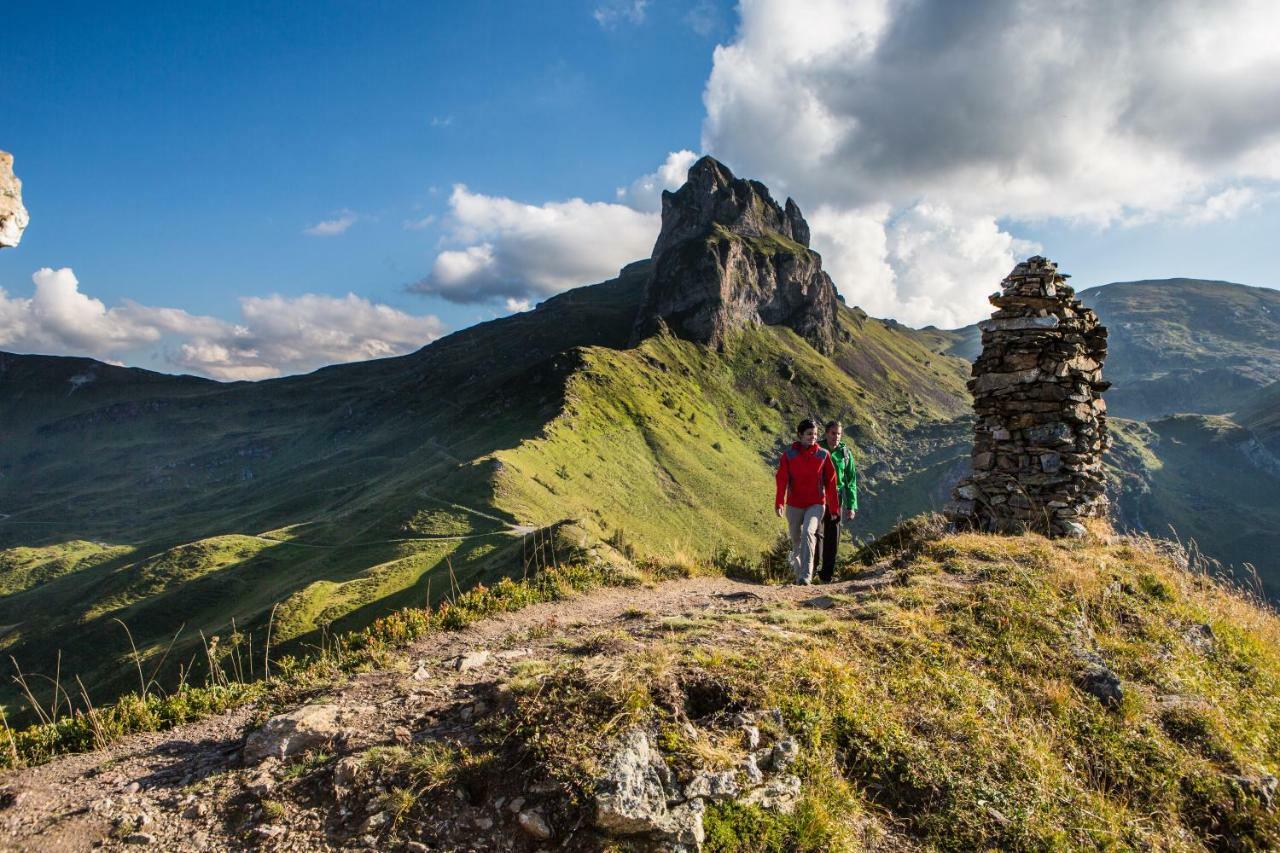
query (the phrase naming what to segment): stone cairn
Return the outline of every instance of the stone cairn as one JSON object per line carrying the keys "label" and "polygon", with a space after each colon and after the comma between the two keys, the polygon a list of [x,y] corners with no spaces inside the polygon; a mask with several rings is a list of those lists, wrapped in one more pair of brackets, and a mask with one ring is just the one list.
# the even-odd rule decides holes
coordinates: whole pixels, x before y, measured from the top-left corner
{"label": "stone cairn", "polygon": [[1106,353],[1107,330],[1092,309],[1084,307],[1053,262],[1037,255],[1017,265],[989,301],[999,309],[981,324],[983,351],[974,364],[968,386],[973,395],[976,418],[971,474],[957,485],[947,514],[958,526],[1005,534],[1033,530],[1051,536],[1082,536],[1085,530],[1079,519],[1105,516],[1108,510],[1101,456],[1109,445],[1104,402],[1100,395],[1111,385],[1100,377]]}

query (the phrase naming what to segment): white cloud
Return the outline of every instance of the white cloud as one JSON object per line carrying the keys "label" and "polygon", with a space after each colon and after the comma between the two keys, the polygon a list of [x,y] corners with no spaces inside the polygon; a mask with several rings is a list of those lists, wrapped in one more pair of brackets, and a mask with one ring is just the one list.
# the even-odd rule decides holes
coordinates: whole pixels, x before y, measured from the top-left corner
{"label": "white cloud", "polygon": [[438,253],[429,275],[409,288],[415,292],[438,295],[456,303],[476,303],[497,300],[537,300],[572,287],[608,279],[626,263],[649,255],[660,225],[657,214],[638,211],[625,205],[585,201],[579,198],[533,205],[506,198],[472,193],[464,185],[455,186],[450,198],[450,213],[446,223],[449,242],[457,246]]}
{"label": "white cloud", "polygon": [[648,0],[606,0],[597,5],[593,13],[593,17],[602,28],[613,29],[622,24],[640,25],[645,19]]}
{"label": "white cloud", "polygon": [[531,307],[531,302],[527,299],[519,299],[507,298],[505,301],[505,307],[508,312],[517,313],[528,311]]}
{"label": "white cloud", "polygon": [[687,149],[670,153],[664,162],[658,169],[635,180],[628,187],[620,188],[616,191],[617,200],[637,210],[648,212],[661,212],[661,195],[664,190],[675,190],[685,183],[689,169],[697,159],[699,155]]}
{"label": "white cloud", "polygon": [[1258,194],[1254,189],[1246,187],[1229,187],[1203,200],[1202,204],[1189,210],[1183,220],[1186,225],[1197,225],[1222,220],[1236,219],[1242,212],[1258,206]]}
{"label": "white cloud", "polygon": [[[951,306],[970,306],[965,322],[986,309],[977,300],[1000,280],[994,257],[1011,261],[1023,247],[994,225],[1055,219],[1106,226],[1155,220],[1196,223],[1231,217],[1255,203],[1257,182],[1280,180],[1280,57],[1272,36],[1280,27],[1280,5],[1250,0],[1123,4],[1094,0],[1063,4],[1046,0],[980,5],[937,0],[813,0],[801,13],[783,0],[742,0],[740,25],[733,43],[717,48],[704,95],[703,149],[814,211],[815,247],[825,249],[833,277],[842,291],[905,321],[950,323],[958,316]],[[940,262],[930,269],[918,260],[933,256]]]}
{"label": "white cloud", "polygon": [[697,34],[704,37],[709,36],[723,24],[719,9],[713,0],[697,0],[684,16],[684,22]]}
{"label": "white cloud", "polygon": [[846,300],[877,316],[891,316],[910,325],[960,326],[991,309],[985,300],[1018,259],[1038,251],[1040,247],[1017,239],[1002,231],[993,220],[959,216],[946,206],[923,202],[892,214],[886,204],[848,211],[827,205],[814,210],[809,219],[813,233],[812,242]]}
{"label": "white cloud", "polygon": [[240,299],[240,322],[233,323],[172,308],[144,306],[130,301],[109,309],[101,301],[81,292],[72,269],[42,269],[33,274],[34,292],[30,298],[12,297],[0,288],[0,348],[22,352],[83,355],[114,361],[141,348],[158,344],[170,366],[222,379],[258,379],[288,373],[304,372],[326,364],[402,354],[421,347],[443,334],[443,325],[434,316],[414,316],[351,294],[341,298],[319,295],[252,297]]}
{"label": "white cloud", "polygon": [[328,237],[342,235],[360,218],[356,213],[344,209],[336,214],[333,218],[321,221],[303,229],[303,233],[310,236]]}

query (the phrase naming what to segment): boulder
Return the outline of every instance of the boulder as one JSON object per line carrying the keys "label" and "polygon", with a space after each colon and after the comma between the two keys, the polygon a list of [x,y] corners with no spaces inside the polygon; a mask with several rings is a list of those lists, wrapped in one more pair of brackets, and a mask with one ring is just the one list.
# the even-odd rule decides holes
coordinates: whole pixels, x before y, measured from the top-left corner
{"label": "boulder", "polygon": [[610,832],[621,834],[647,833],[653,831],[667,815],[667,795],[654,763],[662,758],[651,747],[647,733],[635,728],[624,735],[606,768],[605,775],[597,783],[595,818],[598,826]]}
{"label": "boulder", "polygon": [[307,751],[326,747],[350,731],[361,709],[331,704],[318,704],[305,706],[270,718],[264,725],[247,736],[243,750],[244,765],[256,765],[271,756],[281,760]]}
{"label": "boulder", "polygon": [[1118,707],[1123,699],[1124,693],[1121,680],[1111,669],[1100,663],[1090,663],[1077,677],[1076,682],[1080,689],[1098,699],[1103,705],[1111,708]]}
{"label": "boulder", "polygon": [[[695,798],[669,809],[670,770],[644,730],[632,729],[623,735],[597,783],[595,799],[595,823],[601,829],[614,835],[643,835],[662,840],[670,844],[666,849],[699,849],[704,836],[702,818],[704,807],[701,799]],[[709,780],[705,783],[708,788],[724,785],[723,780]]]}

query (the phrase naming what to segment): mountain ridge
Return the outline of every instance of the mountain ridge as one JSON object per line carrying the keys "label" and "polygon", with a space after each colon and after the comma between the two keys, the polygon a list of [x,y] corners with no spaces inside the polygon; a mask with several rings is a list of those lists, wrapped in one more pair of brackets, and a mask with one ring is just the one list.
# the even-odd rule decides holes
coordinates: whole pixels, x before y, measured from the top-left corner
{"label": "mountain ridge", "polygon": [[[112,384],[120,369],[101,369],[95,381],[72,386],[84,364],[7,356],[0,378],[0,435],[0,577],[9,593],[0,598],[0,650],[39,672],[52,669],[59,649],[64,671],[80,674],[98,702],[129,686],[124,622],[148,661],[157,661],[184,622],[169,662],[188,659],[203,635],[226,635],[232,627],[289,652],[337,631],[356,629],[398,606],[439,600],[451,591],[522,574],[533,535],[572,516],[590,536],[624,541],[639,553],[758,553],[773,541],[771,465],[800,417],[843,416],[863,461],[864,533],[882,532],[900,516],[941,501],[936,480],[959,464],[957,419],[966,412],[963,363],[931,352],[924,337],[831,301],[829,355],[787,325],[750,321],[726,327],[728,347],[707,346],[660,329],[634,347],[631,339],[655,266],[651,260],[627,265],[618,278],[549,298],[535,309],[456,332],[406,356],[325,368],[303,376],[230,384],[141,373],[137,383]],[[773,263],[744,242],[741,257]],[[11,706],[18,698],[10,685],[0,699]],[[728,281],[717,266],[715,292]],[[30,383],[16,378],[43,369]]]}

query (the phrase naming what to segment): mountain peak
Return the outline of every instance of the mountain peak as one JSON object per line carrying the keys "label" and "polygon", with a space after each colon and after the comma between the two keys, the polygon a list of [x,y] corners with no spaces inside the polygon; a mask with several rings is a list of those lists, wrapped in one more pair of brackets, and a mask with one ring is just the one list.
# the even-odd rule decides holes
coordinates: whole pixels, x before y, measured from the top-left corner
{"label": "mountain peak", "polygon": [[737,178],[726,166],[711,156],[703,156],[690,167],[686,183],[674,192],[664,190],[662,198],[662,228],[652,254],[655,260],[665,251],[686,240],[704,234],[717,224],[734,233],[756,237],[779,234],[807,248],[809,241],[809,228],[795,202],[788,198],[784,209],[773,199],[767,186],[758,181]]}
{"label": "mountain peak", "polygon": [[821,257],[809,248],[810,229],[797,204],[789,198],[780,206],[763,183],[735,177],[728,167],[708,155],[691,165],[686,183],[675,192],[665,191],[662,198],[662,229],[653,249],[654,273],[635,327],[637,340],[665,326],[682,337],[723,347],[731,331],[753,324],[785,325],[797,331],[820,351],[829,352],[834,348],[836,292],[831,280],[821,268]]}

